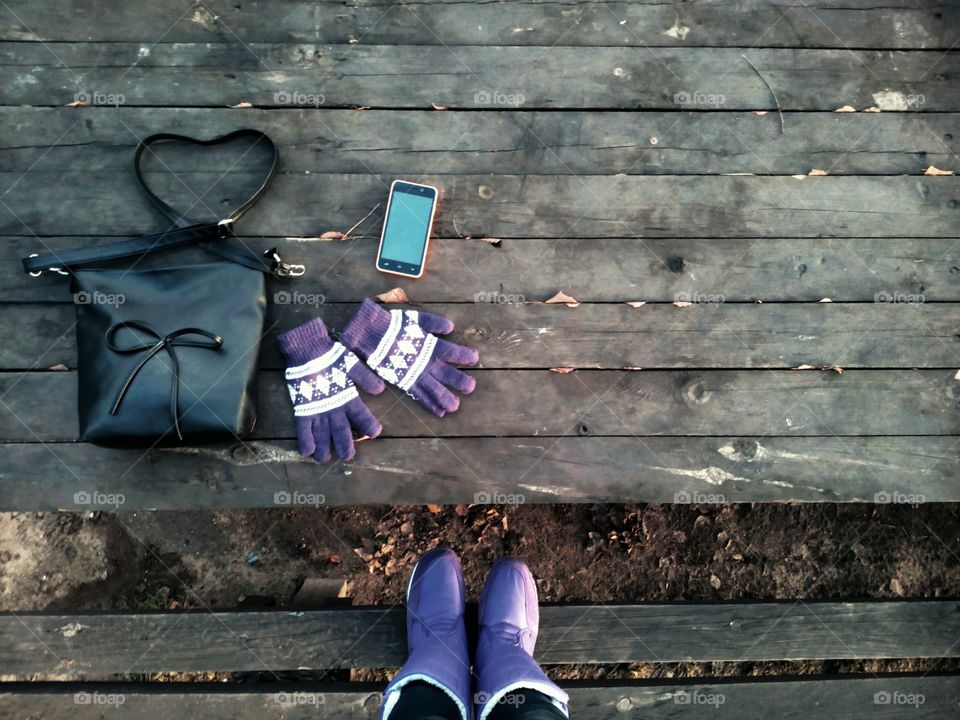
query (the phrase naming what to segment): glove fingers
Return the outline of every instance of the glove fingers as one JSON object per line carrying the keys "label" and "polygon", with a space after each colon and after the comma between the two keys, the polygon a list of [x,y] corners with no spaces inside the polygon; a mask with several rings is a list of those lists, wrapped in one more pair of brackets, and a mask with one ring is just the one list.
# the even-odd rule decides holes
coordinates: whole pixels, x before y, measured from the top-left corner
{"label": "glove fingers", "polygon": [[438,339],[434,351],[433,358],[446,361],[452,364],[470,366],[476,365],[479,361],[479,354],[475,349],[453,343],[442,339]]}
{"label": "glove fingers", "polygon": [[351,380],[364,391],[371,394],[378,395],[384,391],[385,385],[381,379],[368,367],[363,362],[358,360],[348,373]]}
{"label": "glove fingers", "polygon": [[425,373],[417,380],[415,386],[425,395],[429,397],[432,401],[446,412],[453,412],[457,410],[459,406],[459,398],[442,385],[431,374]]}
{"label": "glove fingers", "polygon": [[417,322],[425,331],[436,334],[448,334],[454,330],[454,326],[453,322],[446,318],[426,312],[418,311],[418,315]]}
{"label": "glove fingers", "polygon": [[316,448],[316,444],[313,433],[313,425],[311,417],[296,417],[295,420],[299,451],[302,456],[308,457],[313,456]]}
{"label": "glove fingers", "polygon": [[[424,408],[436,416],[441,418],[446,414],[446,410],[438,404],[421,389],[420,384],[420,380],[411,388],[409,395],[415,400]],[[423,380],[424,375],[419,379]]]}
{"label": "glove fingers", "polygon": [[377,437],[382,432],[382,427],[380,423],[370,410],[359,398],[355,398],[348,403],[345,407],[347,415],[351,424],[358,432],[371,438]]}
{"label": "glove fingers", "polygon": [[326,414],[313,416],[312,433],[315,444],[315,451],[312,455],[316,461],[324,463],[331,459],[330,440],[330,427],[329,420]]}
{"label": "glove fingers", "polygon": [[340,459],[350,461],[355,455],[355,449],[352,432],[349,419],[346,412],[341,409],[337,409],[330,413],[330,433],[332,437],[334,447]]}
{"label": "glove fingers", "polygon": [[429,371],[439,382],[452,388],[464,394],[470,394],[475,389],[476,383],[475,379],[462,371],[443,362],[432,363]]}

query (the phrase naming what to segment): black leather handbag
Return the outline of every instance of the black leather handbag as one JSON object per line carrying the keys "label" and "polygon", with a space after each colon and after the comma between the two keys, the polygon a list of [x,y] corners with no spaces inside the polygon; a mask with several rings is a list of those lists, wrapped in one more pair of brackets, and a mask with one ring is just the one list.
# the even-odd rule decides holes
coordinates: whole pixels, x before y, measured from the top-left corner
{"label": "black leather handbag", "polygon": [[[148,197],[174,224],[167,232],[101,245],[24,258],[24,269],[35,277],[47,270],[70,276],[77,310],[78,400],[81,440],[115,446],[147,446],[157,444],[191,444],[240,438],[251,431],[256,420],[256,372],[265,316],[265,275],[285,277],[303,275],[303,266],[284,263],[274,249],[261,256],[234,243],[233,224],[262,196],[276,171],[278,153],[272,141],[260,131],[244,129],[207,141],[166,133],[146,137],[137,148],[134,163],[136,179]],[[140,170],[141,155],[152,144],[173,141],[206,146],[228,142],[239,137],[251,137],[267,145],[273,156],[263,185],[242,205],[220,222],[196,222],[183,217],[149,189]],[[152,269],[138,269],[137,262],[148,254],[194,244],[220,257],[223,261]],[[124,258],[132,259],[124,268],[88,269],[87,265]]]}

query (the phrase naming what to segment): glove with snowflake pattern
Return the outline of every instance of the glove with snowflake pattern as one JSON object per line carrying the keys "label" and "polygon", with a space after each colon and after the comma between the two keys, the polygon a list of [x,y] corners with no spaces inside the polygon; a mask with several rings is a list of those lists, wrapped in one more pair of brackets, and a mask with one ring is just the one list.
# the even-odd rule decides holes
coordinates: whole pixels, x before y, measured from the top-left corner
{"label": "glove with snowflake pattern", "polygon": [[355,354],[331,339],[321,319],[316,318],[277,337],[278,347],[287,364],[285,378],[293,405],[300,453],[325,463],[331,459],[331,442],[341,460],[351,460],[355,455],[352,428],[372,439],[380,434],[382,426],[360,398],[356,386],[372,394],[383,393],[384,384]]}
{"label": "glove with snowflake pattern", "polygon": [[449,390],[448,386],[467,395],[475,389],[475,379],[456,368],[453,364],[473,366],[479,362],[477,350],[439,339],[434,333],[447,334],[453,331],[454,325],[450,320],[433,314],[411,310],[394,309],[387,311],[369,299],[365,299],[357,313],[340,335],[341,341],[366,361],[370,369],[386,381],[404,391],[425,408],[440,418],[459,407],[459,398]]}

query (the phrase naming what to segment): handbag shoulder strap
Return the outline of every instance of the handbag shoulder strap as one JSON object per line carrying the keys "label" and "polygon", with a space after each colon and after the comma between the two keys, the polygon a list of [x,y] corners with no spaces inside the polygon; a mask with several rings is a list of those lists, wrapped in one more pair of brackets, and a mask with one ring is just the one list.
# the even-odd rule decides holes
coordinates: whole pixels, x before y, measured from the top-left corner
{"label": "handbag shoulder strap", "polygon": [[[278,162],[278,149],[267,135],[257,130],[241,129],[210,140],[201,140],[171,133],[161,133],[150,136],[140,142],[135,152],[134,169],[138,183],[145,194],[175,226],[166,232],[129,239],[86,248],[76,248],[48,254],[33,254],[22,261],[25,272],[35,277],[47,270],[65,274],[78,267],[109,260],[133,257],[139,258],[158,251],[195,244],[226,259],[259,271],[283,277],[300,276],[304,271],[304,266],[285,263],[273,247],[261,256],[245,248],[238,248],[221,241],[234,236],[233,225],[264,193],[275,174]],[[178,213],[149,189],[142,175],[140,166],[143,153],[151,144],[167,141],[175,141],[207,146],[225,143],[243,136],[257,138],[257,142],[265,142],[271,152],[270,168],[263,182],[253,195],[220,222],[195,222]]]}
{"label": "handbag shoulder strap", "polygon": [[138,144],[134,159],[134,170],[137,181],[142,190],[155,206],[178,227],[187,227],[196,223],[175,210],[155,194],[146,183],[141,170],[141,160],[145,151],[155,144],[165,142],[179,142],[202,146],[210,146],[224,144],[241,137],[256,138],[254,145],[264,144],[271,153],[270,166],[262,184],[247,200],[227,216],[226,220],[236,221],[252,207],[261,197],[276,174],[279,156],[276,146],[266,134],[258,130],[250,129],[241,129],[209,140],[201,140],[181,135],[169,133],[159,133],[147,137]]}

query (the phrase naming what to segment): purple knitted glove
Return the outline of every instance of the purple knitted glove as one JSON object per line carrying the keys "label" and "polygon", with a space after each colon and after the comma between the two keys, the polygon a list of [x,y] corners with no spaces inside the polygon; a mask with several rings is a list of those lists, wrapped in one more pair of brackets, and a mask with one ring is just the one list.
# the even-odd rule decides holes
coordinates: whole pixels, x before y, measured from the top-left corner
{"label": "purple knitted glove", "polygon": [[385,310],[369,299],[365,299],[355,316],[340,335],[341,341],[367,362],[368,366],[382,378],[404,391],[428,410],[440,417],[459,408],[459,398],[444,386],[449,386],[465,394],[472,393],[476,380],[451,365],[476,365],[480,359],[476,350],[440,339],[431,333],[447,334],[453,331],[454,325],[449,319],[413,310]]}
{"label": "purple knitted glove", "polygon": [[300,454],[324,463],[331,459],[331,438],[338,456],[345,461],[354,458],[355,450],[351,426],[362,434],[373,438],[380,434],[382,426],[359,397],[355,384],[371,394],[381,394],[385,386],[379,378],[340,343],[331,339],[321,319],[316,318],[277,337],[277,344],[288,366],[285,375],[288,388],[293,403]]}

